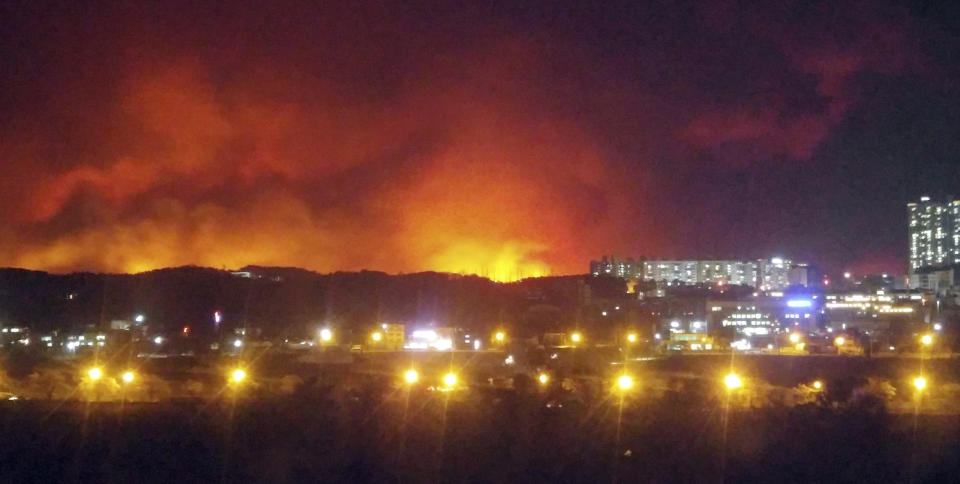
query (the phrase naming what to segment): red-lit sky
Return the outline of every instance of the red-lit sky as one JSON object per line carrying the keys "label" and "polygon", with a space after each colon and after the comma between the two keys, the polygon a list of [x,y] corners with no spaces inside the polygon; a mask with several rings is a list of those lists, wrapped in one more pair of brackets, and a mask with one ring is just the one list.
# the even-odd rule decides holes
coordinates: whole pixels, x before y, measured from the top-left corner
{"label": "red-lit sky", "polygon": [[960,127],[957,76],[957,9],[883,3],[699,2],[655,5],[627,2],[549,4],[417,2],[378,3],[234,2],[212,5],[183,2],[104,4],[9,2],[0,8],[0,265],[59,271],[85,270],[131,272],[187,264],[234,268],[249,264],[297,266],[320,271],[372,269],[393,272],[432,270],[475,273],[500,278],[585,272],[587,261],[606,253],[648,257],[741,258],[783,255],[814,262],[829,270],[902,270],[906,256],[905,202],[921,195],[957,194]]}

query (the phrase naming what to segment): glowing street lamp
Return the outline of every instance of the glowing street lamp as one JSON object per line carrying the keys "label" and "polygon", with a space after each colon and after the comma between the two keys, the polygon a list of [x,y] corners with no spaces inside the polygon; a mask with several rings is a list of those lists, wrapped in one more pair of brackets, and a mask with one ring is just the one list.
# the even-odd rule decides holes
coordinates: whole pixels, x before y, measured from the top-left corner
{"label": "glowing street lamp", "polygon": [[634,383],[632,377],[628,375],[622,375],[618,378],[617,383],[619,389],[623,391],[628,390],[632,387]]}
{"label": "glowing street lamp", "polygon": [[741,387],[743,383],[740,377],[734,373],[730,373],[725,377],[724,382],[727,389],[732,391]]}
{"label": "glowing street lamp", "polygon": [[497,332],[496,332],[494,336],[494,340],[498,343],[503,343],[505,340],[505,333],[501,331]]}
{"label": "glowing street lamp", "polygon": [[449,388],[453,388],[457,383],[457,374],[450,372],[445,375],[443,379],[445,386]]}
{"label": "glowing street lamp", "polygon": [[629,333],[626,338],[629,343],[634,343],[636,342],[638,338],[636,333]]}
{"label": "glowing street lamp", "polygon": [[126,371],[121,375],[122,380],[126,383],[130,383],[134,381],[135,377],[135,375],[133,371]]}
{"label": "glowing street lamp", "polygon": [[410,369],[404,375],[405,381],[409,384],[413,384],[417,382],[419,378],[419,374],[416,370]]}
{"label": "glowing street lamp", "polygon": [[793,333],[789,335],[789,341],[794,344],[800,343],[799,342],[801,338],[799,333]]}
{"label": "glowing street lamp", "polygon": [[538,380],[541,385],[546,385],[549,381],[549,376],[548,374],[544,372],[545,373],[540,373],[538,376]]}
{"label": "glowing street lamp", "polygon": [[246,379],[246,372],[242,369],[237,368],[231,373],[231,378],[234,383],[239,383]]}
{"label": "glowing street lamp", "polygon": [[372,333],[371,338],[374,342],[379,342],[381,341],[383,336],[381,332],[377,331],[377,332]]}
{"label": "glowing street lamp", "polygon": [[927,385],[927,381],[924,377],[920,376],[913,380],[913,384],[917,391],[921,392],[925,389]]}
{"label": "glowing street lamp", "polygon": [[834,341],[836,346],[843,346],[845,342],[845,338],[842,336],[838,336]]}
{"label": "glowing street lamp", "polygon": [[332,341],[333,336],[333,332],[328,328],[324,328],[320,330],[319,335],[322,342],[328,342]]}
{"label": "glowing street lamp", "polygon": [[930,346],[933,342],[933,338],[931,334],[926,334],[921,337],[921,343],[926,346]]}
{"label": "glowing street lamp", "polygon": [[580,343],[582,339],[582,335],[578,332],[574,332],[571,336],[571,341],[574,343]]}
{"label": "glowing street lamp", "polygon": [[819,391],[820,390],[823,388],[823,383],[819,380],[815,380],[812,384],[812,386],[814,389]]}
{"label": "glowing street lamp", "polygon": [[102,376],[102,372],[100,368],[98,367],[94,367],[90,369],[89,368],[88,374],[87,372],[89,378],[94,381],[99,380]]}

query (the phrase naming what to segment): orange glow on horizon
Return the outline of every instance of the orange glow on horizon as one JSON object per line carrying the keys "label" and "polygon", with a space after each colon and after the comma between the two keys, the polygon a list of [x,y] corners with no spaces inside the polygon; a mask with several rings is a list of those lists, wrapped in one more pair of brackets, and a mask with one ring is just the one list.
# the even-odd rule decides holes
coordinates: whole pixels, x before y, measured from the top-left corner
{"label": "orange glow on horizon", "polygon": [[[391,273],[432,271],[476,275],[502,282],[549,275],[583,273],[587,262],[615,241],[633,237],[597,221],[598,209],[611,220],[629,219],[630,202],[606,195],[607,162],[591,138],[571,120],[529,113],[511,98],[493,94],[479,95],[470,84],[412,89],[385,106],[341,105],[344,115],[263,96],[265,79],[238,81],[230,103],[220,98],[202,66],[182,61],[131,73],[118,94],[117,123],[141,128],[119,142],[123,155],[94,160],[77,160],[62,171],[40,176],[17,219],[24,229],[0,235],[0,265],[56,272],[85,271],[132,273],[189,265],[234,269],[249,265],[299,267],[320,272],[374,270]],[[413,162],[397,158],[396,147],[405,147],[433,130],[438,140],[407,155]],[[334,107],[343,102],[335,91],[321,93]]]}

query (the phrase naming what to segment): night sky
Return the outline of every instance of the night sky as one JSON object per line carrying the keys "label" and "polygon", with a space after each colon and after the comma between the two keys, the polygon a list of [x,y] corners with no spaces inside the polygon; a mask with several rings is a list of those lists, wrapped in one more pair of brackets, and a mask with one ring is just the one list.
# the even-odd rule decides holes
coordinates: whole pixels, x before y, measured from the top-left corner
{"label": "night sky", "polygon": [[232,268],[250,264],[296,266],[321,271],[372,269],[398,273],[428,270],[477,273],[499,279],[586,272],[588,260],[607,253],[655,258],[755,258],[781,255],[811,262],[828,271],[905,271],[907,254],[906,203],[926,194],[939,199],[960,192],[960,3],[822,2],[570,2],[521,5],[517,2],[359,2],[166,2],[106,4],[7,1],[0,10],[0,265],[47,270],[132,272],[185,264]]}

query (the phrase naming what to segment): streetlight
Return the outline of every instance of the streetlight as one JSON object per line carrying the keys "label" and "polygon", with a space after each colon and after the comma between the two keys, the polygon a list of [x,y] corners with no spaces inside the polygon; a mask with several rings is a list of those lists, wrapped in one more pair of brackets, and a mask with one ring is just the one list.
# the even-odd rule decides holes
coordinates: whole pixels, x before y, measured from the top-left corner
{"label": "streetlight", "polygon": [[634,343],[636,342],[638,338],[636,333],[629,333],[627,336],[627,341],[630,343]]}
{"label": "streetlight", "polygon": [[927,385],[927,381],[924,377],[920,376],[913,380],[913,384],[917,390],[917,391],[921,392],[925,389]]}
{"label": "streetlight", "polygon": [[845,342],[845,338],[842,336],[838,336],[834,341],[836,346],[843,346]]}
{"label": "streetlight", "polygon": [[742,381],[740,377],[734,373],[730,373],[725,377],[724,382],[728,390],[734,390],[738,388],[742,387]]}
{"label": "streetlight", "polygon": [[494,340],[498,343],[503,343],[505,340],[505,336],[504,332],[500,331],[496,332],[494,336]]}
{"label": "streetlight", "polygon": [[447,388],[451,388],[455,386],[457,382],[457,375],[451,372],[444,375],[443,381]]}
{"label": "streetlight", "polygon": [[933,342],[933,338],[931,334],[926,334],[921,337],[921,343],[926,346],[930,346]]}
{"label": "streetlight", "polygon": [[382,333],[378,331],[372,333],[371,338],[374,342],[380,342],[382,339]]}
{"label": "streetlight", "polygon": [[789,337],[789,341],[794,344],[799,343],[800,339],[800,334],[798,333],[791,333]]}
{"label": "streetlight", "polygon": [[102,376],[102,372],[100,368],[98,367],[94,367],[90,369],[89,368],[88,374],[89,378],[94,381],[99,380]]}
{"label": "streetlight", "polygon": [[320,330],[319,334],[321,341],[325,342],[329,342],[333,339],[333,335],[332,331],[328,328],[324,328]]}
{"label": "streetlight", "polygon": [[815,380],[812,384],[812,386],[814,389],[819,391],[820,390],[823,388],[823,385],[821,381],[819,380]]}
{"label": "streetlight", "polygon": [[574,332],[571,336],[571,340],[573,343],[577,343],[581,342],[582,338],[581,334],[578,332]]}
{"label": "streetlight", "polygon": [[541,385],[546,385],[549,381],[549,376],[547,373],[543,372],[538,375],[538,380]]}
{"label": "streetlight", "polygon": [[127,371],[122,374],[122,380],[127,383],[131,383],[135,379],[135,375],[133,371]]}
{"label": "streetlight", "polygon": [[239,383],[243,381],[246,377],[246,372],[242,369],[237,368],[239,369],[235,369],[232,373],[232,381],[235,383]]}
{"label": "streetlight", "polygon": [[405,373],[404,377],[407,383],[409,384],[413,384],[417,382],[419,378],[419,374],[416,370],[410,369]]}
{"label": "streetlight", "polygon": [[628,390],[632,387],[634,383],[632,377],[628,375],[622,375],[618,378],[617,383],[618,387],[623,391]]}

